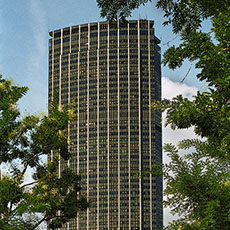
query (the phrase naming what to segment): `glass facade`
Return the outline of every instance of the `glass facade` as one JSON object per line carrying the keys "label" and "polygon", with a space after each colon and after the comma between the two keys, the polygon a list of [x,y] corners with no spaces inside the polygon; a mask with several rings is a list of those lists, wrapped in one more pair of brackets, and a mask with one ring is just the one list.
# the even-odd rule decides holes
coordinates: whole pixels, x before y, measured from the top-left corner
{"label": "glass facade", "polygon": [[55,91],[59,91],[59,105],[75,102],[77,118],[69,124],[68,131],[70,143],[69,147],[72,157],[67,163],[60,159],[60,174],[63,167],[68,166],[82,175],[82,190],[88,198],[91,204],[87,212],[80,212],[78,218],[65,225],[61,230],[100,230],[111,230],[116,229],[129,230],[154,230],[162,227],[163,218],[162,207],[162,179],[151,176],[140,178],[135,177],[136,173],[142,170],[150,169],[152,164],[157,163],[162,164],[162,146],[161,113],[151,110],[150,106],[153,100],[161,100],[161,83],[160,52],[159,41],[154,34],[153,22],[146,20],[133,20],[125,22],[100,22],[74,26],[51,32],[51,38],[49,42],[49,100],[53,99]]}

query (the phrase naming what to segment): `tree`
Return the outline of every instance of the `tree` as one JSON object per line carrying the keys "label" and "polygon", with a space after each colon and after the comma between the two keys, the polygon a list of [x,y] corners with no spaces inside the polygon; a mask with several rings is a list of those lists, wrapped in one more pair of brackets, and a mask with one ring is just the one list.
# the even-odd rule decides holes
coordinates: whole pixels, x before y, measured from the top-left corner
{"label": "tree", "polygon": [[[73,116],[73,110],[68,106],[61,108],[56,101],[50,102],[49,111],[49,116],[40,116],[30,115],[22,118],[17,106],[19,99],[26,94],[28,88],[24,87],[14,86],[10,81],[0,77],[0,164],[7,164],[10,170],[6,175],[2,174],[0,181],[0,229],[15,230],[31,230],[36,229],[42,222],[47,221],[51,229],[60,227],[71,219],[76,217],[78,211],[87,209],[88,205],[87,199],[80,192],[80,176],[67,167],[58,176],[59,158],[59,154],[64,160],[68,160],[70,156],[68,149],[68,139],[66,134],[66,130],[69,121]],[[44,164],[40,157],[46,156],[53,151],[53,159]],[[28,169],[34,179],[27,184],[25,180]]]}
{"label": "tree", "polygon": [[[230,136],[229,131],[230,123],[230,35],[230,2],[226,0],[215,1],[211,0],[158,0],[155,5],[162,9],[165,13],[166,20],[164,25],[172,24],[173,32],[180,35],[181,42],[177,47],[172,46],[165,52],[164,57],[163,64],[168,65],[171,69],[180,68],[185,60],[195,63],[195,67],[199,69],[200,73],[196,77],[202,81],[206,81],[209,85],[207,92],[198,92],[191,101],[179,95],[171,100],[163,100],[160,104],[156,102],[153,106],[156,109],[161,109],[166,112],[166,125],[171,125],[172,128],[177,128],[181,129],[193,127],[196,134],[201,137],[206,138],[202,142],[197,140],[185,140],[179,145],[179,149],[187,149],[191,147],[196,150],[192,154],[188,151],[183,153],[184,157],[183,159],[175,146],[166,145],[165,149],[171,158],[171,163],[164,166],[164,175],[166,179],[166,187],[165,194],[167,197],[165,204],[171,207],[174,213],[181,214],[181,218],[177,221],[171,224],[167,229],[194,229],[216,230],[229,229],[230,224],[229,219],[230,208],[227,204],[229,203],[229,190],[230,172],[229,168],[230,158]],[[109,20],[118,19],[124,19],[132,13],[130,11],[149,1],[135,0],[125,1],[127,0],[113,1],[98,0],[98,6],[101,7],[101,15]],[[210,31],[205,32],[202,27],[204,20],[209,20],[211,23]]]}
{"label": "tree", "polygon": [[[229,217],[230,211],[230,207],[229,203],[230,199],[230,186],[229,179],[230,173],[229,171],[230,161],[220,161],[217,159],[208,157],[204,149],[204,143],[199,140],[184,140],[179,143],[179,148],[169,144],[165,145],[165,150],[171,159],[170,163],[164,165],[164,176],[167,182],[165,193],[167,196],[167,200],[163,202],[171,208],[172,213],[176,213],[183,217],[179,220],[175,221],[166,228],[167,230],[176,229],[186,230],[189,229],[211,230],[218,229],[229,230],[230,221]],[[181,156],[178,151],[185,150],[192,147],[194,152]]]}

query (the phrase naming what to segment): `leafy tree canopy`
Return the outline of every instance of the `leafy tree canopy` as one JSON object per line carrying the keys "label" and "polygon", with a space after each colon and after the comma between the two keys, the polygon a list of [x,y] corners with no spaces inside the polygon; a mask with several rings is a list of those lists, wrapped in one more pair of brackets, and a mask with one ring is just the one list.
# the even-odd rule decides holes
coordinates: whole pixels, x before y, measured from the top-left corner
{"label": "leafy tree canopy", "polygon": [[[171,46],[164,54],[163,64],[168,66],[172,69],[180,68],[186,60],[193,62],[196,68],[200,70],[196,77],[200,80],[208,82],[209,86],[206,92],[198,92],[191,101],[179,95],[171,100],[164,100],[160,103],[153,104],[153,109],[160,109],[166,112],[166,125],[171,125],[171,127],[180,129],[192,127],[197,135],[206,139],[201,142],[197,140],[185,140],[180,143],[178,147],[170,145],[165,145],[165,151],[168,152],[172,162],[164,166],[164,176],[166,180],[166,185],[165,194],[167,198],[164,204],[172,208],[173,213],[181,215],[180,219],[170,224],[166,229],[171,230],[221,230],[230,228],[229,186],[230,176],[229,166],[230,160],[230,138],[229,134],[230,120],[230,43],[230,0],[224,0],[214,1],[212,0],[158,0],[155,5],[164,11],[165,20],[164,25],[172,24],[173,32],[180,35],[181,41],[178,46]],[[111,20],[124,19],[131,15],[131,11],[150,1],[132,0],[121,0],[117,1],[97,0],[98,5],[101,9],[101,16]],[[210,29],[207,33],[202,27],[205,20],[209,20],[211,24]],[[195,152],[185,151],[192,147]]]}
{"label": "leafy tree canopy", "polygon": [[203,20],[208,18],[219,14],[219,12],[227,11],[229,3],[228,0],[221,0],[217,1],[209,0],[191,0],[187,1],[181,0],[128,0],[97,0],[98,6],[101,10],[101,16],[106,17],[109,21],[113,20],[124,19],[130,16],[133,10],[149,2],[156,2],[156,7],[161,8],[165,12],[165,16],[167,19],[163,25],[172,24],[173,28],[173,32],[177,33],[182,31],[186,29],[190,30],[194,30],[200,27]]}
{"label": "leafy tree canopy", "polygon": [[[204,230],[229,229],[230,221],[229,217],[230,211],[229,200],[230,202],[230,173],[229,169],[230,163],[229,161],[220,161],[217,159],[207,157],[206,152],[203,151],[204,143],[199,140],[184,140],[179,143],[179,149],[170,144],[165,145],[165,151],[171,159],[170,163],[164,165],[164,176],[166,180],[166,185],[165,193],[167,198],[164,202],[165,205],[170,207],[173,214],[178,214],[183,217],[177,221],[175,221],[166,228],[168,230],[178,229],[185,230],[190,229],[194,230],[197,229]],[[181,156],[178,151],[189,149],[191,146],[194,150],[194,152]]]}
{"label": "leafy tree canopy", "polygon": [[[31,230],[35,229],[42,223],[47,221],[51,229],[60,227],[71,219],[75,217],[79,211],[87,209],[88,205],[87,199],[80,193],[80,176],[68,168],[63,169],[61,175],[58,175],[59,163],[59,154],[63,160],[68,160],[70,156],[68,149],[68,141],[66,133],[66,129],[69,121],[73,115],[71,105],[61,108],[56,101],[50,103],[49,116],[39,116],[31,115],[22,118],[17,105],[18,100],[24,96],[29,88],[25,87],[15,86],[9,81],[0,77],[0,164],[8,164],[10,171],[7,175],[2,174],[0,181],[0,229],[9,230]],[[41,160],[41,156],[46,156],[53,151],[53,160],[45,164]],[[26,183],[25,176],[29,169],[33,179],[30,183]]]}

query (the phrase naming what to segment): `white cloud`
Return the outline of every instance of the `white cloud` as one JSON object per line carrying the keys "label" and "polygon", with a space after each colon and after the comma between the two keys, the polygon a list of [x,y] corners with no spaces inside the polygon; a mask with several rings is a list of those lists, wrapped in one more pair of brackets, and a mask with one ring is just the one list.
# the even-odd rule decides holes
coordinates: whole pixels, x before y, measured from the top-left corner
{"label": "white cloud", "polygon": [[[162,98],[169,99],[171,99],[176,96],[180,94],[184,97],[185,97],[191,100],[193,96],[197,94],[198,88],[189,86],[184,83],[173,82],[173,81],[168,78],[163,77],[162,80]],[[193,128],[185,129],[179,129],[173,130],[169,127],[171,126],[164,127],[163,125],[163,143],[170,143],[177,144],[178,142],[179,141],[183,139],[194,138],[195,136],[194,131],[193,133]],[[163,122],[164,124],[165,113],[163,115]]]}
{"label": "white cloud", "polygon": [[[173,82],[173,81],[168,78],[163,77],[162,80],[162,98],[171,99],[176,96],[180,94],[190,99],[197,93],[198,89],[194,87],[189,86],[184,83]],[[194,138],[196,137],[193,131],[193,128],[185,129],[180,129],[172,130],[168,125],[167,127],[163,127],[163,143],[171,143],[176,145],[179,141],[185,139]],[[168,208],[164,208],[164,224],[167,225],[167,223],[173,220],[178,218],[178,216],[172,216],[172,214],[170,214],[170,209]],[[170,160],[164,153],[163,155],[163,162],[167,164]],[[164,120],[165,114],[163,114],[163,122],[164,124]]]}
{"label": "white cloud", "polygon": [[196,93],[198,89],[196,87],[192,87],[187,85],[184,83],[175,82],[169,79],[170,78],[163,77],[162,80],[162,98],[171,99],[176,96],[180,94],[181,94],[185,97],[192,99],[192,95],[193,97]]}
{"label": "white cloud", "polygon": [[[180,94],[184,97],[185,97],[191,100],[193,96],[197,94],[198,88],[189,86],[184,83],[173,82],[173,81],[168,78],[163,77],[162,80],[162,98],[171,99],[176,96]],[[173,130],[169,127],[171,126],[164,127],[163,125],[163,143],[170,143],[177,144],[178,142],[179,141],[183,139],[194,138],[196,137],[193,131],[193,128],[185,129],[179,129]],[[166,114],[164,112],[163,117],[163,122],[164,124],[164,119]]]}

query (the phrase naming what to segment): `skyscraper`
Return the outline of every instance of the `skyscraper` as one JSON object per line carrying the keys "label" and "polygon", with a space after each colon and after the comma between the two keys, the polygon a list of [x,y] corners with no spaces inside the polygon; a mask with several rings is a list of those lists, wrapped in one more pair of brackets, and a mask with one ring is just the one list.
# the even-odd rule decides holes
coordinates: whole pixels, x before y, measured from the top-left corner
{"label": "skyscraper", "polygon": [[67,165],[82,175],[82,189],[89,199],[91,206],[87,212],[79,213],[78,218],[65,225],[62,229],[75,230],[105,230],[119,229],[126,230],[152,230],[162,227],[162,178],[155,178],[151,175],[139,178],[134,175],[141,170],[150,169],[152,164],[157,163],[162,164],[162,144],[161,113],[151,110],[150,106],[153,101],[161,99],[161,77],[159,41],[154,34],[153,21],[143,20],[132,20],[124,22],[100,22],[74,26],[50,32],[49,51],[49,99],[52,100],[56,89],[59,93],[59,104],[66,104],[73,101],[76,105],[76,119],[69,125],[68,132],[70,144],[71,159],[67,162],[61,160],[60,171]]}

